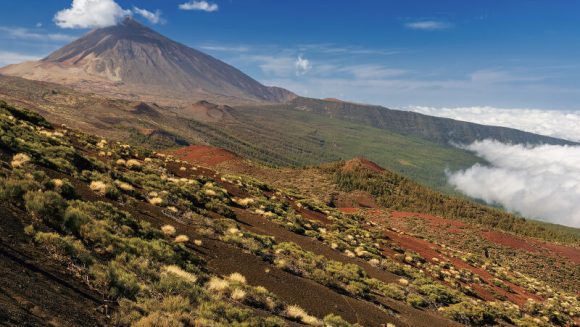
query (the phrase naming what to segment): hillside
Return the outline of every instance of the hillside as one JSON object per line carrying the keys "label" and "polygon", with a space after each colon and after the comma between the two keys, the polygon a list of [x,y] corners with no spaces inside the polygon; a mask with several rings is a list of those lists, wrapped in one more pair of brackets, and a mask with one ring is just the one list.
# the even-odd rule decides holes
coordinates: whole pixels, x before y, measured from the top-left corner
{"label": "hillside", "polygon": [[0,76],[0,99],[29,108],[46,116],[52,121],[104,137],[159,149],[175,148],[193,144],[217,146],[246,157],[276,166],[294,166],[311,165],[364,155],[384,166],[404,174],[424,183],[443,188],[446,184],[444,170],[465,168],[481,160],[469,152],[420,139],[321,115],[282,107],[243,107],[219,105],[202,101],[183,107],[171,107],[137,101],[111,99],[103,95],[82,93],[57,84],[33,81],[15,77]]}
{"label": "hillside", "polygon": [[184,103],[206,99],[229,103],[278,102],[292,99],[294,95],[286,90],[265,86],[233,67],[206,54],[169,39],[142,25],[129,16],[118,25],[94,30],[79,39],[49,55],[40,61],[13,65],[0,69],[1,74],[23,77],[29,79],[53,82],[74,87],[75,89],[106,94],[111,96],[134,100],[156,101],[166,103]]}
{"label": "hillside", "polygon": [[335,118],[363,124],[401,134],[414,136],[446,145],[453,144],[470,144],[478,140],[493,139],[504,143],[523,144],[575,144],[573,142],[502,127],[480,125],[478,124],[431,116],[408,111],[394,110],[379,106],[365,105],[333,100],[322,100],[298,97],[286,105],[295,109],[313,112]]}
{"label": "hillside", "polygon": [[[477,222],[468,217],[445,218],[419,213],[407,215],[389,209],[381,199],[393,191],[401,200],[408,196],[416,209],[422,198],[412,196],[428,190],[399,182],[406,180],[362,159],[320,168],[284,170],[263,167],[253,176],[228,174],[217,166],[199,166],[165,154],[111,141],[47,122],[40,115],[0,103],[0,209],[4,215],[0,225],[0,257],[4,274],[11,276],[10,283],[4,282],[0,296],[0,318],[10,325],[37,324],[48,321],[55,325],[224,326],[350,326],[357,323],[363,326],[440,326],[473,325],[564,326],[578,323],[578,265],[565,264],[578,259],[578,234],[552,228],[541,247],[553,250],[548,256],[533,238],[518,236],[519,244],[535,244],[539,252],[519,249],[512,255],[502,243],[512,244],[516,237],[495,229],[487,231],[489,251],[481,253],[442,236],[432,235],[421,221],[437,223],[435,227],[463,229],[471,235],[489,221]],[[259,181],[256,177],[265,173],[279,179],[290,176],[324,180],[344,198],[356,194],[347,189],[364,180],[356,176],[372,177],[368,196],[381,206],[359,214],[356,208],[334,208],[315,199],[326,195],[306,185],[299,185],[305,192]],[[456,202],[460,216],[474,208],[489,213],[490,221],[506,219],[485,206],[468,206]],[[373,184],[381,179],[399,181],[394,186]],[[544,267],[542,272],[521,269],[525,264]],[[439,195],[439,206],[445,206],[451,198]],[[555,239],[561,239],[572,246],[556,245]],[[522,220],[519,227],[536,226]],[[352,175],[351,183],[344,183],[346,174]],[[247,162],[248,172],[257,165]],[[231,157],[220,164],[238,160]]]}

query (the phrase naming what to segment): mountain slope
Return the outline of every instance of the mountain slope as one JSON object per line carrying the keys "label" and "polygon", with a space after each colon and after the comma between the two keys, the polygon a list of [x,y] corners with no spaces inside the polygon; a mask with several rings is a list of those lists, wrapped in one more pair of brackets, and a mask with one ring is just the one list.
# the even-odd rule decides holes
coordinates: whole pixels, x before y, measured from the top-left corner
{"label": "mountain slope", "polygon": [[[62,126],[56,127],[37,114],[0,103],[0,255],[3,275],[0,302],[0,317],[5,324],[16,326],[47,323],[55,325],[176,326],[353,326],[433,326],[572,326],[578,322],[580,304],[576,295],[579,266],[561,265],[568,254],[579,259],[577,247],[562,247],[546,254],[555,244],[535,244],[542,249],[527,256],[490,244],[485,253],[480,246],[465,247],[453,242],[438,243],[418,230],[398,230],[396,219],[405,219],[401,213],[375,207],[363,215],[350,215],[303,194],[267,184],[249,176],[238,176],[176,160],[171,156],[85,134]],[[383,196],[410,197],[421,189],[408,189],[406,183],[390,184],[402,179],[363,159],[315,169],[324,176],[331,173],[340,189],[369,181]],[[442,222],[438,228],[461,228],[479,235],[479,228],[469,222],[417,214],[418,218]],[[552,230],[557,234],[541,234],[553,240],[566,235],[565,230]],[[534,265],[537,269],[532,276],[518,260]],[[506,218],[487,210],[492,221]],[[518,227],[531,226],[529,222],[520,221]],[[578,233],[568,243],[578,244]],[[422,197],[413,197],[412,201],[424,201]],[[300,169],[289,176],[302,175]],[[451,200],[441,197],[442,205]],[[271,170],[270,178],[280,172]]]}
{"label": "mountain slope", "polygon": [[204,99],[217,100],[230,103],[243,102],[277,102],[289,100],[294,97],[292,93],[283,89],[264,86],[235,68],[206,54],[171,40],[131,19],[127,18],[118,25],[94,30],[38,62],[29,62],[0,69],[1,74],[23,77],[36,80],[48,81],[72,86],[76,88],[120,96],[169,101],[173,99],[192,101]]}
{"label": "mountain slope", "polygon": [[443,144],[470,144],[476,141],[491,138],[505,143],[522,144],[552,144],[559,145],[576,143],[560,139],[540,135],[509,128],[483,125],[439,117],[435,117],[409,111],[395,110],[379,106],[358,104],[333,100],[323,100],[299,97],[295,99],[285,106],[291,107],[295,109],[318,113],[331,117],[359,123],[405,135],[410,135]]}

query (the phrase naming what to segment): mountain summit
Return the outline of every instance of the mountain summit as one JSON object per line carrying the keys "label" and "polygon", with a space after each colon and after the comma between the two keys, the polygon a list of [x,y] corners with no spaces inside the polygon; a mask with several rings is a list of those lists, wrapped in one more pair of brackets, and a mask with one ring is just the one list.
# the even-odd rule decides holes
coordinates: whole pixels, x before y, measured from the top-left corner
{"label": "mountain summit", "polygon": [[233,67],[213,57],[174,41],[141,24],[131,17],[127,17],[124,21],[115,26],[93,30],[81,38],[56,51],[40,61],[8,66],[0,69],[0,74],[16,76],[68,85],[79,89],[123,97],[160,101],[167,100],[189,101],[205,99],[220,102],[232,103],[255,102],[283,102],[296,96],[287,90],[265,86]]}

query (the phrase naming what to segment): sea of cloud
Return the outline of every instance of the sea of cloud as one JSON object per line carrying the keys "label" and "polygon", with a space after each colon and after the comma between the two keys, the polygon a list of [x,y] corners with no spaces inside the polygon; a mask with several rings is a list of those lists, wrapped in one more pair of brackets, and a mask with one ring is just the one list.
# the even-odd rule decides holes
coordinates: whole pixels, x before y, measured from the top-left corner
{"label": "sea of cloud", "polygon": [[498,204],[511,211],[519,213],[526,217],[533,218],[569,226],[580,227],[580,146],[565,146],[547,145],[533,146],[504,144],[493,140],[484,140],[464,147],[490,162],[491,166],[486,166],[477,164],[467,169],[449,174],[449,183],[459,190],[472,197],[481,199],[491,204]]}

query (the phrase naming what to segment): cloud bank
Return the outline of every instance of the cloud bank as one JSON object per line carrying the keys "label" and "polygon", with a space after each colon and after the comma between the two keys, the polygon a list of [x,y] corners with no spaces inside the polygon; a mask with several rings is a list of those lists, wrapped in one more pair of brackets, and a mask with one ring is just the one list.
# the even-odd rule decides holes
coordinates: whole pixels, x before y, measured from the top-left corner
{"label": "cloud bank", "polygon": [[433,116],[443,117],[482,124],[515,128],[525,131],[580,142],[580,111],[574,111],[541,110],[537,109],[505,109],[489,107],[440,108],[428,107],[410,107],[409,110]]}
{"label": "cloud bank", "polygon": [[465,147],[490,162],[492,166],[484,166],[477,164],[468,169],[449,174],[449,183],[464,193],[472,197],[481,199],[490,204],[499,204],[511,211],[520,213],[525,217],[538,219],[569,226],[580,227],[580,147],[547,145],[538,146],[510,145],[491,140],[477,142]]}
{"label": "cloud bank", "polygon": [[179,5],[179,9],[184,10],[193,10],[209,12],[213,12],[218,11],[219,8],[217,4],[213,3],[209,3],[206,1],[190,1]]}

